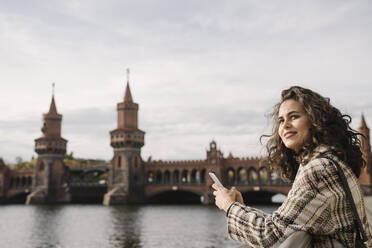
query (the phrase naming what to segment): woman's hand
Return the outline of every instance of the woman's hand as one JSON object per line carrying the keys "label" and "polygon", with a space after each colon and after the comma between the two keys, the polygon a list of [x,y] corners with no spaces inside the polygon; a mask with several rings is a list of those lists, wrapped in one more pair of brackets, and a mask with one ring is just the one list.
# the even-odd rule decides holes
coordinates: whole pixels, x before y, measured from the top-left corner
{"label": "woman's hand", "polygon": [[240,203],[244,204],[243,201],[241,193],[234,188],[236,187],[232,187],[229,191],[227,188],[214,184],[213,183],[212,188],[216,190],[212,194],[215,195],[215,203],[218,208],[225,211],[226,212],[231,205],[236,201]]}
{"label": "woman's hand", "polygon": [[231,190],[234,190],[236,195],[235,201],[236,201],[242,204],[243,205],[245,205],[243,199],[241,192],[235,189],[237,188],[234,187],[233,186]]}

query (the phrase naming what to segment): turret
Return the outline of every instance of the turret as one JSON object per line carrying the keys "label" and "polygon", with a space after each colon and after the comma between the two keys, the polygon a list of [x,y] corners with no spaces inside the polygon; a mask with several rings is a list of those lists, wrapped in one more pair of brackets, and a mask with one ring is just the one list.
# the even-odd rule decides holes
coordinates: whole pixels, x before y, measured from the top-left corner
{"label": "turret", "polygon": [[108,185],[108,192],[104,198],[104,205],[110,205],[142,202],[144,198],[144,185],[145,181],[144,174],[144,164],[141,157],[141,148],[144,144],[144,132],[138,128],[138,104],[133,102],[133,100],[129,84],[129,77],[126,84],[123,102],[117,104],[118,119],[117,120],[117,128],[110,132],[111,144],[114,150],[114,154],[109,172]]}
{"label": "turret", "polygon": [[34,168],[32,191],[27,197],[26,204],[39,204],[60,203],[69,201],[69,196],[67,192],[67,183],[66,185],[68,171],[63,161],[66,150],[67,140],[61,137],[61,129],[62,115],[58,114],[54,97],[54,83],[53,86],[53,93],[51,102],[48,113],[43,114],[42,136],[35,140],[35,150],[38,155],[36,164]]}
{"label": "turret", "polygon": [[54,96],[53,94],[48,114],[43,114],[43,126],[41,129],[42,133],[41,137],[35,140],[35,152],[39,154],[53,153],[54,154],[65,154],[66,150],[67,140],[61,137],[61,129],[62,115],[58,114],[55,102]]}
{"label": "turret", "polygon": [[140,148],[144,145],[144,132],[138,129],[138,104],[133,102],[128,80],[127,83],[123,102],[118,103],[117,106],[118,117],[117,120],[117,128],[110,132],[111,140],[111,145],[114,149],[117,148],[123,148],[127,147]]}
{"label": "turret", "polygon": [[366,165],[363,169],[360,176],[359,181],[362,185],[367,185],[371,186],[372,182],[371,174],[372,170],[371,165],[371,156],[370,135],[370,130],[367,125],[363,113],[362,115],[359,129],[358,130],[363,136],[359,136],[361,146],[361,150],[363,154],[363,158],[366,163]]}

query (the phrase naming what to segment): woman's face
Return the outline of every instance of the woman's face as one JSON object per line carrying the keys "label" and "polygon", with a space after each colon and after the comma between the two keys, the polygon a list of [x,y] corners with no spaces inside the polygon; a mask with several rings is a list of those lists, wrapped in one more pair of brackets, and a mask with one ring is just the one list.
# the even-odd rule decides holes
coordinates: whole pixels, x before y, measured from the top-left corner
{"label": "woman's face", "polygon": [[310,130],[311,124],[309,119],[301,103],[298,102],[298,101],[291,99],[286,100],[280,105],[278,117],[278,123],[279,127],[278,129],[278,133],[284,144],[287,148],[293,150],[297,153],[310,139]]}

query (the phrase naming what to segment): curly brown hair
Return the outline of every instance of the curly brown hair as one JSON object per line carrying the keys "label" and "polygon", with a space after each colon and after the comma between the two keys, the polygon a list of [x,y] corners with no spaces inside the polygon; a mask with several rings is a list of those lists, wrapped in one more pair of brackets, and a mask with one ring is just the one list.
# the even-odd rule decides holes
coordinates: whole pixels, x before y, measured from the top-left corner
{"label": "curly brown hair", "polygon": [[[325,145],[331,148],[333,152],[338,158],[346,163],[358,178],[360,176],[361,170],[365,163],[362,157],[358,136],[362,135],[350,127],[351,119],[350,115],[344,115],[336,108],[330,104],[330,99],[322,96],[314,91],[298,86],[293,86],[288,89],[282,91],[281,96],[281,101],[275,105],[271,116],[274,122],[272,134],[268,135],[262,135],[260,139],[268,138],[266,145],[268,155],[264,162],[268,164],[271,168],[276,168],[280,170],[283,177],[293,182],[299,166],[299,161],[307,163],[306,158],[310,157],[315,148],[321,145]],[[301,103],[311,123],[310,133],[311,141],[304,145],[298,153],[287,148],[282,141],[278,133],[279,124],[278,123],[278,115],[281,104],[289,98]]]}

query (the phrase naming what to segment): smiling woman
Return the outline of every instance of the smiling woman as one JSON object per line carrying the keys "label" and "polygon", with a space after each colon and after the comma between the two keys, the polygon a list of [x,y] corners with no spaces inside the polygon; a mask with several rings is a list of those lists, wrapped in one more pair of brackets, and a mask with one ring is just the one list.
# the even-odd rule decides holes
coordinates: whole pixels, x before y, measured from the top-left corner
{"label": "smiling woman", "polygon": [[[272,115],[274,122],[272,134],[261,136],[269,138],[266,146],[268,154],[266,163],[272,167],[279,169],[284,177],[293,183],[287,198],[279,208],[271,214],[266,214],[254,208],[245,205],[240,192],[233,188],[229,190],[217,185],[213,185],[216,204],[220,209],[226,211],[228,220],[228,230],[230,238],[246,243],[251,247],[277,247],[293,240],[295,245],[282,247],[372,247],[372,240],[366,216],[362,193],[357,179],[364,164],[360,148],[359,133],[350,128],[351,117],[343,114],[336,108],[331,105],[329,99],[322,96],[310,90],[295,86],[281,92],[281,100],[274,108]],[[308,242],[301,244],[304,240],[304,236]]]}
{"label": "smiling woman", "polygon": [[311,124],[301,104],[297,101],[292,99],[288,99],[281,104],[279,111],[278,122],[279,128],[278,133],[283,142],[287,148],[291,149],[297,152],[302,148],[305,143],[309,141],[310,135],[309,131]]}

